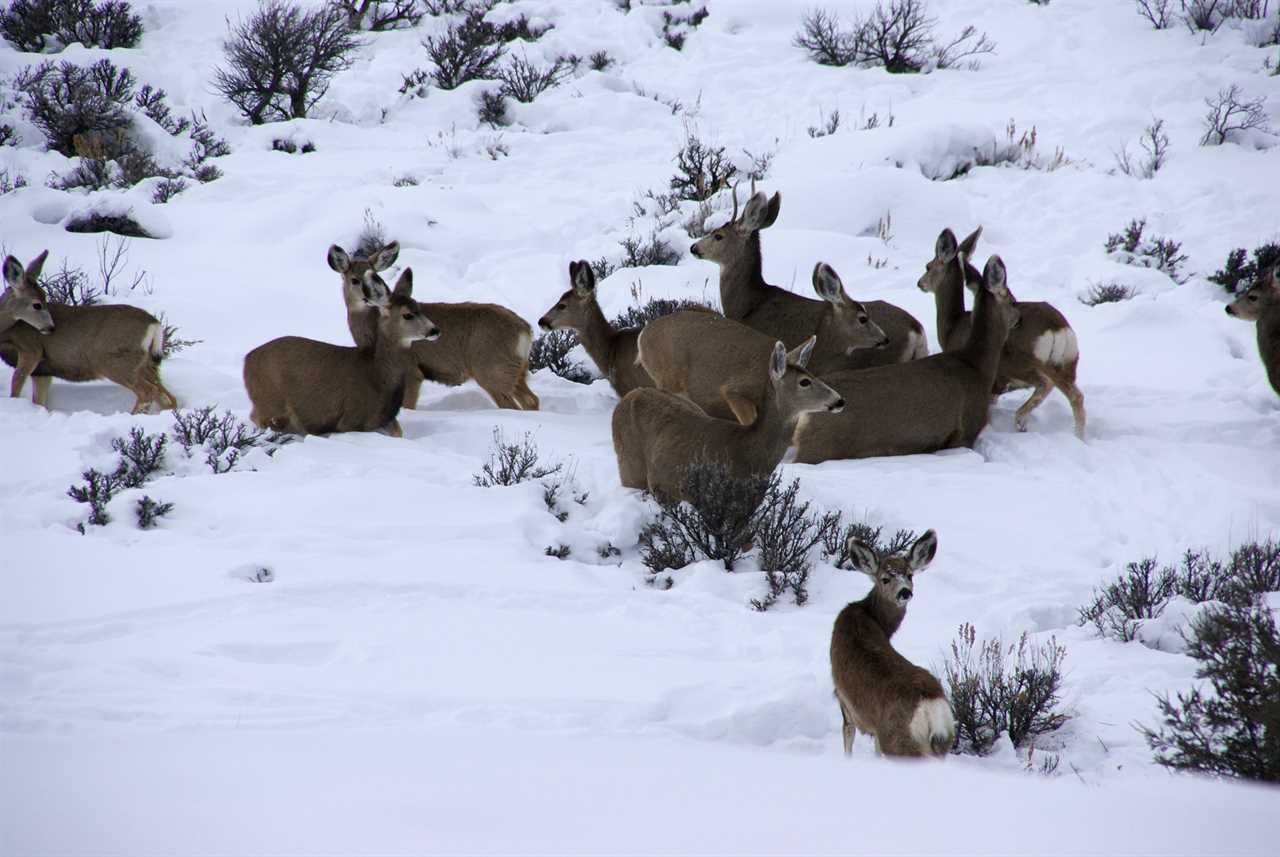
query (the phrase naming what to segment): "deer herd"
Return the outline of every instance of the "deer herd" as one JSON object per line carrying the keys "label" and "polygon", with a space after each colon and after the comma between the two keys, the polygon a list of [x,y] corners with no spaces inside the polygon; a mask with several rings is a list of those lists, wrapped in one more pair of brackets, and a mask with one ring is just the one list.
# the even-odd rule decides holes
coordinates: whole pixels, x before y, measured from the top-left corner
{"label": "deer herd", "polygon": [[[537,323],[544,330],[572,330],[620,399],[612,415],[612,436],[622,485],[681,500],[690,463],[714,461],[735,477],[769,475],[792,449],[797,462],[922,453],[972,445],[988,422],[992,397],[1018,387],[1033,389],[1014,417],[1016,430],[1026,431],[1030,414],[1056,387],[1070,403],[1076,436],[1084,438],[1087,413],[1075,378],[1080,349],[1070,324],[1052,304],[1014,299],[1003,260],[991,255],[980,272],[971,262],[982,228],[959,242],[949,228],[942,231],[917,287],[934,295],[940,353],[930,355],[923,326],[909,313],[887,302],[854,300],[830,265],[817,263],[811,278],[816,300],[770,284],[763,279],[760,234],[778,218],[782,198],[753,192],[739,214],[735,189],[731,219],[692,244],[691,254],[718,266],[721,310],[682,309],[636,328],[613,328],[598,304],[595,273],[585,260],[569,263],[569,287]],[[399,437],[398,412],[416,407],[424,380],[455,386],[472,379],[502,408],[537,410],[540,401],[527,384],[532,328],[515,313],[497,304],[416,302],[411,268],[390,289],[379,274],[394,264],[400,248],[395,241],[366,256],[352,256],[336,245],[328,250],[327,265],[339,275],[353,346],[341,346],[291,335],[269,341],[245,355],[244,380],[256,426],[300,434],[380,430]],[[931,529],[902,556],[881,556],[854,539],[846,546],[852,566],[873,579],[870,594],[840,611],[831,638],[831,665],[847,753],[857,729],[873,736],[880,753],[907,756],[945,755],[955,738],[950,710],[937,678],[899,655],[890,644],[913,593],[912,578],[934,559],[938,539]],[[135,394],[133,412],[178,406],[158,375],[165,348],[164,324],[147,312],[128,305],[50,305],[39,281],[47,250],[25,266],[10,255],[2,263],[6,289],[0,297],[0,358],[14,368],[10,396],[19,397],[30,376],[36,404],[46,407],[51,381],[109,379]],[[1280,272],[1277,268],[1225,308],[1229,315],[1256,322],[1259,349],[1273,387],[1280,393]]]}

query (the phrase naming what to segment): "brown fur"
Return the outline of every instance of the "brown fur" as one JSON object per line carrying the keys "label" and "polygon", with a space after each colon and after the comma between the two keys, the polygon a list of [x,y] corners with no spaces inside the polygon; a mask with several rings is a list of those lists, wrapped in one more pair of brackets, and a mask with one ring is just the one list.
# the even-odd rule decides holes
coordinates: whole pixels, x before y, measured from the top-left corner
{"label": "brown fur", "polygon": [[[33,402],[46,408],[52,378],[80,382],[106,378],[131,391],[136,397],[132,413],[140,413],[153,402],[165,409],[177,408],[177,401],[161,383],[159,371],[164,341],[162,325],[155,317],[140,309],[129,305],[74,306],[45,304],[53,329],[47,334],[24,322],[14,324],[0,334],[0,359],[15,369],[11,383],[11,397],[21,397],[27,378],[34,377]],[[39,272],[47,255],[47,250],[22,273],[21,289],[27,294],[45,297],[38,283]],[[5,263],[6,282],[16,278],[11,256]]]}
{"label": "brown fur", "polygon": [[935,732],[922,742],[909,728],[920,703],[946,699],[940,682],[928,671],[911,663],[894,649],[890,641],[904,619],[907,601],[899,601],[898,592],[913,590],[912,575],[926,568],[936,550],[936,537],[931,529],[919,538],[905,558],[897,556],[877,558],[868,546],[851,539],[849,548],[856,568],[872,577],[872,589],[864,599],[849,604],[839,613],[833,628],[830,650],[832,677],[843,720],[843,739],[845,752],[850,754],[856,730],[874,737],[878,751],[887,756],[945,756],[954,740],[954,730]]}
{"label": "brown fur", "polygon": [[614,328],[606,318],[597,301],[596,279],[588,261],[570,262],[569,274],[571,286],[539,320],[538,326],[546,331],[568,329],[575,331],[585,350],[620,398],[636,388],[655,386],[652,377],[638,362],[638,344],[639,328]]}
{"label": "brown fur", "polygon": [[252,406],[250,417],[257,426],[283,432],[308,434],[385,429],[397,437],[401,433],[396,417],[403,403],[405,377],[413,362],[411,347],[415,339],[439,334],[433,321],[422,314],[418,304],[411,299],[412,271],[406,268],[393,294],[377,293],[378,276],[370,270],[365,278],[378,305],[379,327],[372,349],[334,345],[300,337],[280,337],[250,351],[244,361],[244,381]]}
{"label": "brown fur", "polygon": [[[1020,432],[1026,430],[1030,414],[1055,387],[1063,393],[1072,408],[1075,434],[1083,439],[1087,419],[1083,396],[1076,383],[1079,354],[1077,349],[1065,360],[1042,359],[1036,352],[1037,345],[1046,333],[1065,337],[1075,349],[1075,334],[1065,316],[1048,302],[1022,302],[1010,295],[1013,305],[1018,309],[1020,321],[1010,332],[1002,352],[1000,366],[992,390],[997,395],[1011,389],[1029,387],[1035,390],[1015,415],[1015,425]],[[969,257],[981,232],[981,226],[957,246],[952,230],[944,229],[937,241],[934,259],[929,262],[918,284],[921,290],[934,292],[937,311],[938,338],[944,351],[955,351],[968,340],[972,314],[964,310],[964,287],[949,260],[958,251]],[[964,282],[972,284],[982,279],[976,270],[968,265]]]}
{"label": "brown fur", "polygon": [[[984,285],[977,300],[976,333],[962,349],[903,363],[857,371],[831,373],[822,378],[850,402],[853,410],[841,415],[816,414],[803,421],[796,435],[797,462],[814,463],[834,459],[925,453],[953,447],[970,447],[988,421],[991,390],[999,364],[1001,350],[1015,316],[1004,289],[1004,266],[997,256],[988,261]],[[962,254],[952,264],[963,264]]]}
{"label": "brown fur", "polygon": [[824,314],[832,311],[828,301],[810,299],[763,281],[759,231],[774,224],[780,209],[780,193],[769,198],[762,192],[754,194],[745,205],[741,218],[737,217],[735,192],[735,212],[730,221],[693,244],[690,252],[696,257],[717,263],[720,268],[720,293],[724,314],[783,342],[790,348],[818,331],[820,353],[815,355],[814,370],[821,374],[842,369],[866,368],[919,358],[927,355],[927,341],[921,324],[904,310],[881,300],[858,304],[845,296],[881,330],[888,343],[882,348],[867,348],[836,336],[848,336],[832,326],[827,344],[820,330]]}
{"label": "brown fur", "polygon": [[769,474],[777,467],[791,442],[800,414],[821,410],[837,410],[844,406],[837,394],[803,368],[812,340],[788,355],[779,341],[765,363],[758,365],[758,371],[769,378],[771,393],[764,398],[757,420],[750,426],[710,417],[690,402],[665,391],[642,387],[627,394],[615,409],[612,422],[613,439],[622,485],[642,489],[661,496],[682,500],[685,474],[690,464],[701,461],[720,462],[734,478]]}
{"label": "brown fur", "polygon": [[1269,272],[1257,283],[1226,307],[1227,314],[1248,321],[1255,321],[1257,325],[1257,342],[1260,356],[1271,385],[1276,392],[1280,394],[1280,266]]}

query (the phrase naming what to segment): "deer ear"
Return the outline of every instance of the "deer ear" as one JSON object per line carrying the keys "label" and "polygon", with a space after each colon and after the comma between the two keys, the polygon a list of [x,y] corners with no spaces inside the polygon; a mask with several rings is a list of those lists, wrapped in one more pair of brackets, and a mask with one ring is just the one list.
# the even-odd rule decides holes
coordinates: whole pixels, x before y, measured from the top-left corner
{"label": "deer ear", "polygon": [[954,257],[957,251],[957,243],[954,233],[948,228],[944,228],[937,238],[935,245],[935,258],[944,262],[949,261]]}
{"label": "deer ear", "polygon": [[769,369],[770,377],[775,383],[781,380],[785,374],[788,356],[784,345],[781,341],[777,341],[771,354]]}
{"label": "deer ear", "polygon": [[5,258],[3,264],[3,273],[4,281],[7,285],[16,289],[20,287],[23,283],[24,271],[23,267],[19,260],[11,255]]}
{"label": "deer ear", "polygon": [[778,216],[780,205],[780,193],[776,193],[771,200],[762,191],[756,193],[748,200],[740,220],[740,228],[747,232],[753,232],[771,226]]}
{"label": "deer ear", "polygon": [[824,300],[834,305],[842,305],[846,300],[843,284],[838,275],[830,265],[820,262],[815,267],[812,278],[815,292]]}
{"label": "deer ear", "polygon": [[596,287],[596,280],[594,271],[589,263],[584,260],[570,263],[570,275],[572,286],[577,293],[584,296],[588,296],[594,292]]}
{"label": "deer ear", "polygon": [[412,297],[413,283],[413,274],[411,268],[406,268],[399,277],[394,288],[393,294],[399,297],[408,298]]}
{"label": "deer ear", "polygon": [[997,255],[993,255],[988,260],[983,271],[983,280],[987,288],[995,293],[1007,289],[1007,269],[1001,258]]}
{"label": "deer ear", "polygon": [[34,281],[38,279],[40,274],[47,259],[49,251],[46,249],[31,261],[26,268],[26,276]]}
{"label": "deer ear", "polygon": [[400,246],[398,241],[392,241],[385,245],[372,255],[370,262],[374,270],[381,271],[391,266],[397,260],[400,250]]}
{"label": "deer ear", "polygon": [[879,563],[878,558],[873,550],[855,537],[850,536],[846,544],[846,549],[849,556],[851,570],[859,571],[874,578],[878,571]]}
{"label": "deer ear", "polygon": [[806,367],[813,352],[817,337],[812,334],[809,338],[790,352],[787,357],[788,362],[798,366],[802,368]]}
{"label": "deer ear", "polygon": [[936,554],[937,546],[937,539],[936,532],[930,529],[918,538],[908,551],[907,562],[913,572],[919,572],[926,568],[932,561]]}
{"label": "deer ear", "polygon": [[775,192],[769,203],[765,219],[759,228],[763,229],[772,226],[779,214],[781,201],[780,192]]}
{"label": "deer ear", "polygon": [[1263,278],[1262,285],[1272,291],[1280,293],[1280,264],[1276,264]]}
{"label": "deer ear", "polygon": [[345,274],[350,266],[350,257],[342,248],[335,244],[328,249],[327,260],[329,267],[340,274]]}
{"label": "deer ear", "polygon": [[368,269],[365,273],[361,286],[363,298],[366,305],[385,309],[389,304],[390,294],[384,282],[374,271]]}
{"label": "deer ear", "polygon": [[976,247],[977,242],[981,235],[983,227],[979,226],[976,230],[959,243],[958,250],[964,253],[966,257],[971,257]]}

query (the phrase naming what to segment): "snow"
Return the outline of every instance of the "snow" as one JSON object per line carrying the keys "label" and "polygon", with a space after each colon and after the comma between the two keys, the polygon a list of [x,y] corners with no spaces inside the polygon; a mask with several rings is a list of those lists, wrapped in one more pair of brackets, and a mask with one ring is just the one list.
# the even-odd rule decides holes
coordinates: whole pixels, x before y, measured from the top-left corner
{"label": "snow", "polygon": [[[218,476],[171,447],[171,474],[115,499],[112,524],[76,533],[85,511],[64,494],[85,468],[111,466],[110,441],[134,427],[167,431],[170,415],[128,416],[132,395],[110,384],[53,384],[48,413],[19,398],[0,401],[0,854],[541,852],[1273,853],[1280,825],[1276,791],[1171,775],[1155,765],[1134,723],[1155,723],[1153,695],[1189,688],[1196,668],[1173,641],[1189,611],[1180,604],[1143,644],[1098,639],[1075,610],[1129,561],[1204,546],[1215,552],[1280,530],[1280,404],[1258,361],[1253,327],[1226,316],[1210,274],[1233,248],[1277,239],[1280,156],[1276,148],[1198,147],[1205,98],[1236,82],[1280,123],[1278,84],[1239,28],[1205,39],[1176,28],[1157,33],[1125,3],[932,2],[940,34],[973,23],[999,44],[978,70],[907,76],[815,66],[789,43],[809,0],[710,0],[710,15],[678,54],[660,42],[661,9],[639,4],[628,16],[597,0],[515,4],[556,29],[526,49],[534,59],[606,49],[618,62],[511,109],[512,127],[476,127],[474,83],[412,101],[397,94],[401,73],[426,62],[415,32],[377,34],[306,120],[246,128],[210,88],[226,20],[255,8],[249,0],[138,3],[148,32],[136,51],[70,48],[57,59],[111,58],[168,92],[177,116],[198,108],[233,146],[220,178],[153,207],[146,188],[82,196],[41,186],[71,161],[40,149],[37,130],[15,121],[25,145],[0,149],[0,167],[25,174],[33,186],[0,197],[4,246],[25,261],[45,248],[94,274],[98,238],[61,229],[79,211],[127,209],[160,239],[130,242],[128,266],[148,271],[150,288],[126,296],[202,342],[164,364],[164,381],[185,406],[215,405],[248,416],[240,366],[247,350],[281,334],[349,342],[338,281],[323,260],[329,243],[353,247],[368,210],[404,248],[391,276],[412,265],[418,299],[502,302],[533,323],[565,288],[568,260],[620,255],[617,241],[655,228],[652,216],[628,222],[644,190],[664,191],[687,129],[734,154],[776,152],[764,189],[783,193],[780,218],[762,237],[766,279],[806,294],[815,261],[832,263],[854,298],[891,300],[921,319],[936,350],[932,297],[914,286],[942,228],[984,230],[975,261],[1000,253],[1019,299],[1053,301],[1078,332],[1089,439],[1076,441],[1065,399],[1053,393],[1020,435],[1011,424],[1026,392],[1002,396],[974,451],[783,467],[815,504],[887,526],[938,530],[939,556],[921,579],[895,647],[916,663],[937,666],[957,627],[1066,645],[1068,726],[1035,747],[1062,759],[1056,777],[1027,773],[1025,752],[919,766],[877,760],[865,736],[844,760],[826,656],[832,619],[867,587],[864,577],[820,564],[805,607],[748,608],[765,584],[749,561],[732,575],[708,562],[677,572],[670,591],[648,586],[635,541],[649,508],[619,485],[609,429],[613,392],[536,374],[541,412],[498,411],[478,387],[426,387],[419,410],[400,413],[405,439],[357,434],[305,439]],[[569,464],[586,499],[562,524],[545,510],[539,485],[475,488],[496,427]],[[648,297],[715,297],[716,269],[687,255],[683,212],[664,233],[683,254],[679,266],[617,271],[598,287],[607,314],[627,307],[633,283]],[[1036,130],[1043,158],[1061,146],[1071,163],[1054,171],[976,167],[956,181],[932,181],[982,140],[1003,141],[1009,120]],[[1103,241],[1135,217],[1183,244],[1192,278],[1186,284],[1106,257]],[[1112,150],[1136,140],[1154,113],[1174,141],[1168,165],[1150,182],[1113,174]],[[1076,300],[1093,281],[1136,285],[1135,300],[1089,308]],[[137,530],[130,507],[142,492],[176,506],[154,531]],[[37,60],[0,44],[0,76]],[[838,108],[837,133],[814,140],[805,129]],[[308,155],[270,151],[275,137],[315,143]],[[857,131],[855,119],[875,112],[894,126]],[[560,543],[573,551],[565,562],[543,554]]]}

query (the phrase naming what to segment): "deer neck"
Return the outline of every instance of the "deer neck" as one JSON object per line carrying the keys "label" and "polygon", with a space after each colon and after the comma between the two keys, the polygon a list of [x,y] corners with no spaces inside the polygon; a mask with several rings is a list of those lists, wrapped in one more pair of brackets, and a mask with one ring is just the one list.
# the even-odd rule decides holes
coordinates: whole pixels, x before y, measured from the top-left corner
{"label": "deer neck", "polygon": [[765,395],[760,402],[756,420],[746,431],[752,449],[760,453],[766,461],[771,461],[775,465],[784,456],[794,437],[799,420],[799,413],[786,413],[779,403],[776,389],[770,383]]}
{"label": "deer neck", "polygon": [[612,343],[614,331],[596,301],[592,300],[585,310],[587,319],[577,328],[578,336],[585,350],[605,376],[611,376],[614,361],[612,350]]}
{"label": "deer neck", "polygon": [[380,325],[372,350],[372,371],[374,384],[380,389],[393,389],[403,385],[405,376],[413,361],[411,355],[412,343],[404,345],[396,334]]}
{"label": "deer neck", "polygon": [[1001,310],[1000,303],[981,283],[976,290],[970,335],[962,354],[964,359],[988,379],[988,386],[993,382],[999,366],[1002,349],[1008,336],[1008,324]]}
{"label": "deer neck", "polygon": [[935,293],[937,335],[944,350],[965,313],[964,296],[964,280],[958,259],[956,263],[948,264],[942,280]]}
{"label": "deer neck", "polygon": [[348,306],[348,327],[355,345],[362,351],[370,351],[374,349],[376,342],[380,336],[377,310],[370,307],[362,302],[354,307]]}
{"label": "deer neck", "polygon": [[899,605],[895,600],[887,598],[881,596],[877,587],[873,584],[873,589],[863,601],[864,607],[870,616],[883,631],[887,639],[891,638],[899,628],[905,617],[906,609],[904,605]]}
{"label": "deer neck", "polygon": [[[1273,387],[1280,393],[1280,299],[1272,299],[1264,308],[1257,321],[1257,340],[1260,356]],[[0,320],[0,330],[4,324]]]}
{"label": "deer neck", "polygon": [[722,307],[725,317],[737,320],[745,317],[752,311],[764,296],[768,288],[762,276],[762,260],[759,233],[755,232],[747,239],[742,253],[721,267],[720,276],[720,293]]}

